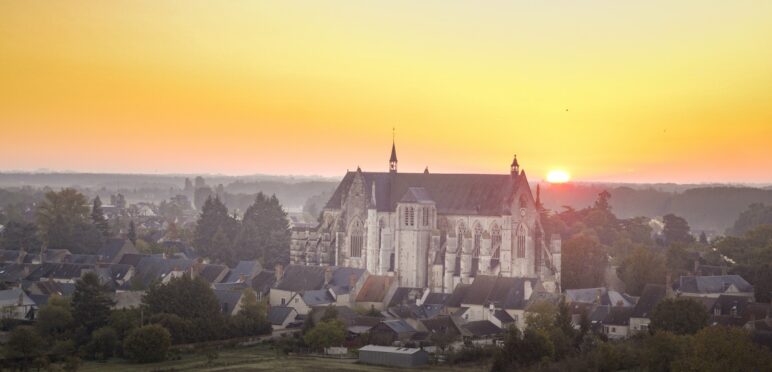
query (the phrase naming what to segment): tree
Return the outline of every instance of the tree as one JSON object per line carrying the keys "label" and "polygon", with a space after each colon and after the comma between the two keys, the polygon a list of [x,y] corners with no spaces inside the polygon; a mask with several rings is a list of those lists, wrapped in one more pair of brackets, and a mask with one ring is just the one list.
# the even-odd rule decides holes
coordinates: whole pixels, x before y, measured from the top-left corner
{"label": "tree", "polygon": [[658,331],[643,340],[644,351],[641,358],[641,364],[647,371],[669,371],[673,362],[681,359],[687,353],[687,349],[690,340],[689,336],[681,336],[665,331]]}
{"label": "tree", "polygon": [[766,206],[760,203],[756,203],[749,205],[747,210],[743,211],[736,220],[733,227],[729,231],[730,234],[736,236],[741,236],[753,228],[760,225],[768,225],[772,224],[772,206]]}
{"label": "tree", "polygon": [[5,347],[5,357],[9,359],[15,359],[19,360],[20,365],[24,370],[36,356],[41,355],[43,346],[43,340],[35,331],[31,326],[18,326],[11,332]]}
{"label": "tree", "polygon": [[313,350],[322,350],[329,347],[341,345],[345,339],[346,331],[344,323],[339,320],[329,320],[321,322],[305,334],[304,340]]}
{"label": "tree", "polygon": [[552,358],[555,352],[554,347],[547,333],[539,329],[528,328],[523,334],[515,327],[510,327],[505,337],[503,348],[496,354],[491,371],[510,371],[517,370],[522,367],[526,367],[534,363]]}
{"label": "tree", "polygon": [[651,320],[650,329],[653,331],[668,331],[678,335],[693,334],[706,326],[708,321],[709,316],[703,305],[692,299],[683,297],[672,299],[665,299],[656,305],[651,314]]}
{"label": "tree", "polygon": [[108,324],[110,316],[110,310],[114,303],[107,295],[104,286],[100,283],[97,275],[93,272],[89,272],[76,282],[75,290],[72,297],[72,302],[73,316],[78,327],[78,332],[81,337],[80,344],[84,343],[86,338],[97,329]]}
{"label": "tree", "polygon": [[163,327],[159,325],[147,325],[131,331],[124,341],[123,348],[126,357],[134,362],[143,363],[159,362],[165,360],[171,341],[171,337],[168,331]]}
{"label": "tree", "polygon": [[91,336],[91,341],[86,345],[85,350],[88,357],[92,359],[105,360],[113,356],[118,344],[118,335],[114,328],[109,327],[103,327],[95,330]]}
{"label": "tree", "polygon": [[204,204],[195,229],[194,236],[193,245],[202,256],[222,261],[222,258],[231,259],[232,242],[229,237],[234,236],[237,230],[238,222],[230,216],[226,207],[218,198],[213,198],[209,197]]}
{"label": "tree", "polygon": [[102,234],[105,238],[109,237],[110,233],[110,228],[107,220],[102,209],[102,203],[99,197],[100,196],[96,196],[93,201],[91,213],[91,219],[93,224]]}
{"label": "tree", "polygon": [[0,236],[0,249],[9,250],[23,250],[29,253],[37,253],[41,250],[42,243],[38,235],[38,230],[36,224],[23,221],[15,220],[10,220]]}
{"label": "tree", "polygon": [[133,243],[132,244],[136,245],[137,239],[137,235],[135,223],[132,219],[129,224],[129,227],[127,235],[127,239],[131,241]]}
{"label": "tree", "polygon": [[[209,284],[201,278],[192,279],[190,275],[186,274],[180,277],[172,279],[166,284],[154,284],[147,290],[143,299],[149,314],[153,316],[153,321],[172,327],[168,329],[173,335],[175,342],[192,342],[219,339],[227,331],[224,318],[221,313],[220,305]],[[173,314],[174,318],[170,318]]]}
{"label": "tree", "polygon": [[49,192],[45,194],[45,198],[40,204],[37,210],[37,223],[43,242],[48,249],[69,249],[74,253],[92,253],[97,251],[103,243],[103,237],[90,221],[88,203],[85,197],[73,189],[64,189],[59,192]]}
{"label": "tree", "polygon": [[251,260],[258,259],[265,267],[272,267],[278,264],[287,264],[289,260],[287,247],[289,247],[290,235],[286,213],[275,196],[267,197],[262,193],[258,193],[254,202],[245,212],[236,242],[236,254],[239,260]]}
{"label": "tree", "polygon": [[75,325],[70,303],[68,299],[55,295],[48,298],[48,303],[40,308],[36,316],[36,321],[35,326],[40,335],[52,339],[65,339],[70,338],[68,334],[73,330]]}
{"label": "tree", "polygon": [[529,329],[539,330],[547,332],[555,326],[558,312],[556,306],[547,301],[537,301],[529,306],[526,311],[526,324]]}
{"label": "tree", "polygon": [[713,326],[702,329],[694,336],[692,344],[688,350],[687,357],[683,360],[675,362],[675,370],[692,371],[755,371],[769,370],[772,365],[772,352],[752,342],[750,336],[746,330],[734,327],[720,326]]}
{"label": "tree", "polygon": [[246,288],[243,292],[243,296],[241,302],[242,306],[239,313],[229,319],[231,328],[230,334],[236,337],[247,336],[251,336],[271,333],[271,325],[267,320],[267,305],[263,302],[258,302],[255,292],[250,288]]}
{"label": "tree", "polygon": [[696,240],[694,238],[690,233],[690,228],[688,222],[683,218],[672,214],[668,214],[663,217],[664,226],[663,233],[665,241],[668,245],[676,243],[692,243]]}
{"label": "tree", "polygon": [[598,210],[609,212],[611,211],[611,207],[609,201],[611,197],[611,195],[607,190],[603,190],[602,192],[598,194],[598,198],[594,204],[594,208]]}
{"label": "tree", "polygon": [[608,260],[605,250],[597,241],[584,235],[580,235],[567,240],[562,247],[562,283],[561,288],[565,289],[586,288],[598,287],[603,285],[604,281],[604,275]]}
{"label": "tree", "polygon": [[628,255],[623,260],[618,270],[620,275],[621,280],[625,283],[626,292],[634,296],[639,296],[646,284],[664,284],[666,273],[666,267],[664,257],[660,254],[653,251],[643,246],[638,246]]}

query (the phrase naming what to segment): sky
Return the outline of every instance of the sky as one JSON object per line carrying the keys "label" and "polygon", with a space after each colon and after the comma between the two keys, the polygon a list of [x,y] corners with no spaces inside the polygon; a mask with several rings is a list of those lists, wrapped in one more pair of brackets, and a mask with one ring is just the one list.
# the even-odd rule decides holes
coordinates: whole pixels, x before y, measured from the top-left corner
{"label": "sky", "polygon": [[772,1],[709,1],[467,1],[41,1],[0,1],[0,171],[41,169],[131,173],[302,174],[341,177],[346,170],[386,171],[394,129],[401,171],[505,173],[515,153],[532,181],[558,169],[569,172],[574,180],[641,182],[772,182],[772,17]]}

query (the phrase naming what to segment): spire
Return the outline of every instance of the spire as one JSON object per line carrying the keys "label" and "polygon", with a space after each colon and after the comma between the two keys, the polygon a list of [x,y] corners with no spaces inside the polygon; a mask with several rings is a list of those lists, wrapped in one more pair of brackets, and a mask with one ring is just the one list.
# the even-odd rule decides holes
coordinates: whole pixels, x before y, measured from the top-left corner
{"label": "spire", "polygon": [[393,140],[391,154],[389,164],[389,169],[390,173],[396,173],[397,171],[397,163],[398,163],[397,159],[395,143],[394,138],[394,128],[393,130]]}
{"label": "spire", "polygon": [[541,204],[540,199],[540,184],[537,183],[536,194],[536,204],[539,205]]}
{"label": "spire", "polygon": [[513,160],[511,164],[511,174],[512,176],[516,176],[519,175],[520,169],[518,161],[516,155],[514,155]]}

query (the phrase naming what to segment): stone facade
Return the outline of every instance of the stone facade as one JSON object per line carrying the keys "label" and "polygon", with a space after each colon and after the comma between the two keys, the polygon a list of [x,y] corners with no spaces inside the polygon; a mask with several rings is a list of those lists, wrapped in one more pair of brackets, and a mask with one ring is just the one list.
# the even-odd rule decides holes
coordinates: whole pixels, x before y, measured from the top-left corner
{"label": "stone facade", "polygon": [[389,172],[364,172],[360,169],[346,174],[320,216],[320,224],[314,228],[293,229],[291,243],[291,262],[296,264],[344,266],[362,268],[375,275],[394,275],[401,287],[429,288],[435,292],[450,293],[458,283],[470,283],[477,274],[538,278],[547,290],[557,291],[560,280],[560,238],[545,238],[540,219],[538,196],[534,199],[524,171],[520,170],[516,159],[512,162],[509,174],[492,175],[468,174],[397,173],[396,151],[393,146]]}

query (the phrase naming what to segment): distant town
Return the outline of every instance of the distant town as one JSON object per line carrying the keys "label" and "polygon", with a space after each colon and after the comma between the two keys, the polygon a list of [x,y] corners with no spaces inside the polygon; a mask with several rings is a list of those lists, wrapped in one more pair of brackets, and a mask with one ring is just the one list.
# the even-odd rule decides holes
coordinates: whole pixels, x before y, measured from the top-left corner
{"label": "distant town", "polygon": [[[501,174],[452,174],[399,172],[396,143],[382,171],[353,170],[327,188],[324,180],[301,181],[311,192],[231,193],[221,184],[210,186],[204,177],[182,178],[182,185],[165,189],[147,187],[108,193],[112,188],[17,186],[0,189],[0,270],[4,367],[22,369],[57,366],[69,370],[99,368],[100,363],[190,363],[189,368],[260,365],[259,354],[290,364],[313,357],[313,364],[351,370],[373,366],[502,371],[528,367],[535,370],[704,369],[705,363],[724,363],[728,370],[762,370],[769,367],[772,342],[772,207],[764,204],[770,190],[726,187],[706,188],[691,193],[744,194],[761,200],[741,206],[730,225],[718,230],[726,217],[699,220],[711,229],[694,230],[689,220],[673,213],[619,217],[617,210],[631,211],[621,200],[637,189],[592,186],[593,200],[584,206],[551,208],[550,196],[566,199],[581,186],[528,182],[525,159],[506,159]],[[716,362],[712,350],[733,349],[731,358]],[[291,212],[275,194],[286,200],[304,199]],[[719,205],[736,202],[727,197],[713,199]],[[204,350],[191,357],[189,350]]]}

